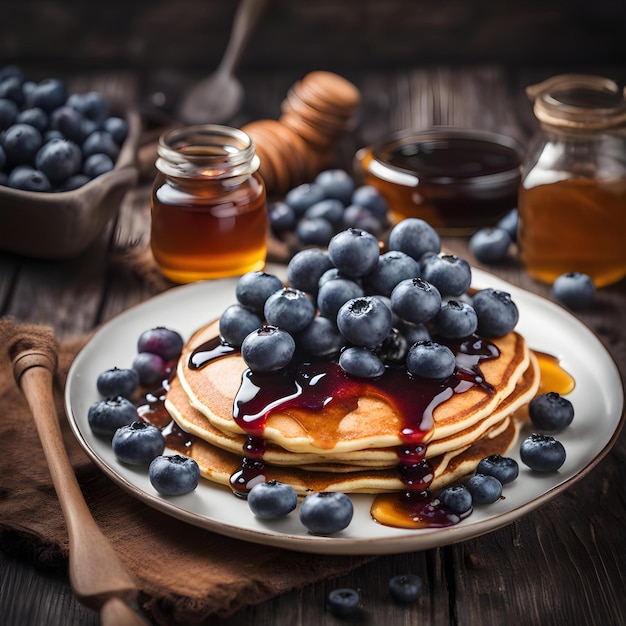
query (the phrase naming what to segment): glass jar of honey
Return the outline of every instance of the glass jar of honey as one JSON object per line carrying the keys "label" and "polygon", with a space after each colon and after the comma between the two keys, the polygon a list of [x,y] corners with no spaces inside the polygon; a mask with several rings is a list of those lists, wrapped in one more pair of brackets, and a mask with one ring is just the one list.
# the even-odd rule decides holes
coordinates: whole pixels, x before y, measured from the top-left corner
{"label": "glass jar of honey", "polygon": [[175,282],[180,283],[237,275],[262,269],[265,263],[267,244],[266,234],[267,226],[266,194],[263,180],[258,173],[259,160],[251,140],[242,130],[218,125],[201,125],[181,128],[167,132],[159,140],[156,167],[158,171],[153,187],[151,201],[151,247],[156,262],[163,275]]}
{"label": "glass jar of honey", "polygon": [[618,281],[626,275],[626,101],[616,83],[606,78],[587,75],[568,74],[554,77],[527,89],[528,96],[534,101],[534,112],[540,123],[540,130],[529,146],[523,165],[519,201],[519,225],[518,240],[522,260],[529,273],[538,280],[551,283],[561,274],[572,271],[587,273],[598,287]]}

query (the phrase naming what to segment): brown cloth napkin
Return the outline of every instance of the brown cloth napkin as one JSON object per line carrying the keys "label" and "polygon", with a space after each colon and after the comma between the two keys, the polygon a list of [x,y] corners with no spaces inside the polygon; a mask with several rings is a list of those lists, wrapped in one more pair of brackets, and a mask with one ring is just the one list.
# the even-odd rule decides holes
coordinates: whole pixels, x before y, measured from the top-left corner
{"label": "brown cloth napkin", "polygon": [[[60,342],[58,351],[59,363],[55,384],[56,407],[70,459],[90,510],[139,586],[141,607],[159,624],[204,624],[213,616],[229,616],[245,606],[260,603],[291,589],[345,573],[374,558],[312,555],[250,543],[222,536],[187,524],[148,507],[125,492],[104,475],[88,458],[73,435],[64,412],[62,392],[70,364],[89,336]],[[14,380],[7,352],[7,344],[14,326],[8,318],[0,319],[0,438],[2,449],[0,456],[0,544],[5,551],[30,559],[39,566],[66,568],[68,553],[68,537],[64,521],[30,411]]]}

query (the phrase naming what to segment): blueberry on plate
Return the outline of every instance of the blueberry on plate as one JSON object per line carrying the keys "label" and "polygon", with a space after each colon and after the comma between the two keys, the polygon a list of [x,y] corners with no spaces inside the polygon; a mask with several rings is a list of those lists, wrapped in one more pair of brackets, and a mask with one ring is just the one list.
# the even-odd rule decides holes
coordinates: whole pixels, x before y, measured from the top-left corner
{"label": "blueberry on plate", "polygon": [[358,591],[350,588],[339,588],[329,592],[326,605],[329,612],[338,617],[346,617],[354,614],[358,611],[360,604],[360,595]]}
{"label": "blueberry on plate", "polygon": [[339,271],[348,276],[354,278],[362,277],[370,273],[377,265],[380,254],[378,239],[372,234],[359,228],[349,228],[335,235],[328,244],[328,254],[333,264]]}
{"label": "blueberry on plate", "polygon": [[518,226],[518,217],[519,213],[517,208],[513,208],[497,222],[496,227],[503,229],[507,231],[512,241],[515,242],[517,241]]}
{"label": "blueberry on plate", "polygon": [[516,304],[512,299],[509,293],[491,288],[487,288],[476,292],[472,298],[472,305],[478,318],[478,325],[477,329],[478,333],[486,337],[502,337],[514,329],[519,319],[519,311]]}
{"label": "blueberry on plate", "polygon": [[335,320],[339,311],[344,304],[350,300],[364,296],[364,292],[361,286],[354,280],[347,278],[337,278],[334,280],[326,280],[320,287],[317,296],[317,306],[320,315]]}
{"label": "blueberry on plate", "polygon": [[412,574],[405,574],[392,577],[389,581],[389,591],[393,599],[400,604],[408,604],[416,601],[421,597],[423,590],[423,582],[420,576]]}
{"label": "blueberry on plate", "polygon": [[144,387],[152,387],[162,383],[167,374],[166,367],[166,362],[158,355],[148,352],[140,352],[135,357],[132,364],[132,368],[137,372],[139,380],[139,384]]}
{"label": "blueberry on plate", "polygon": [[530,418],[534,426],[540,430],[553,431],[557,432],[564,429],[572,423],[574,416],[574,408],[572,403],[568,399],[563,397],[558,392],[546,392],[536,396],[530,401],[528,409]]}
{"label": "blueberry on plate", "polygon": [[344,338],[339,332],[334,321],[321,315],[315,317],[309,325],[295,337],[297,347],[312,356],[323,358],[332,358],[339,354],[344,344]]}
{"label": "blueberry on plate", "polygon": [[442,299],[439,290],[433,285],[419,277],[401,280],[392,291],[390,297],[393,312],[403,320],[415,324],[422,324],[432,319],[440,310]]}
{"label": "blueberry on plate", "polygon": [[471,495],[473,503],[480,504],[492,504],[499,500],[502,494],[502,484],[495,476],[480,474],[474,474],[468,481],[466,486]]}
{"label": "blueberry on plate", "polygon": [[222,340],[234,347],[239,348],[248,335],[261,327],[263,323],[262,317],[246,307],[239,304],[234,304],[227,307],[222,313],[219,319],[219,333]]}
{"label": "blueberry on plate", "polygon": [[441,504],[452,512],[458,515],[462,515],[471,510],[473,504],[472,495],[468,489],[464,486],[459,484],[450,486],[441,491],[438,497]]}
{"label": "blueberry on plate", "polygon": [[287,266],[287,276],[288,282],[291,287],[313,295],[317,294],[320,278],[327,271],[334,268],[327,252],[319,248],[308,248],[299,251],[292,257]]}
{"label": "blueberry on plate", "polygon": [[494,454],[484,458],[480,461],[477,467],[476,472],[480,474],[493,476],[499,480],[502,485],[508,484],[514,481],[519,475],[519,467],[517,461],[512,458],[502,456],[498,454]]}
{"label": "blueberry on plate", "polygon": [[308,296],[303,291],[289,287],[285,287],[269,295],[264,305],[264,316],[267,323],[272,326],[276,326],[290,333],[297,333],[305,329],[312,321],[316,313],[314,304]]}
{"label": "blueberry on plate", "polygon": [[376,378],[382,376],[385,370],[384,364],[378,355],[366,348],[360,347],[349,347],[342,351],[339,358],[339,365],[344,372],[351,376],[361,378]]}
{"label": "blueberry on plate", "polygon": [[364,285],[368,292],[373,294],[382,295],[390,297],[393,290],[401,281],[417,278],[420,274],[420,270],[418,262],[408,255],[400,251],[394,251],[392,250],[380,255],[377,265],[372,272],[365,277],[364,281]]}
{"label": "blueberry on plate", "polygon": [[503,261],[507,256],[512,240],[508,231],[502,228],[484,228],[480,229],[473,234],[469,241],[469,247],[470,251],[477,260],[486,263],[495,263]]}
{"label": "blueberry on plate", "polygon": [[595,286],[590,276],[580,272],[568,272],[557,277],[552,286],[552,292],[555,298],[563,304],[573,310],[579,310],[585,308],[591,304],[595,291]]}
{"label": "blueberry on plate", "polygon": [[239,278],[236,287],[236,297],[238,302],[243,306],[252,311],[259,317],[263,315],[264,306],[267,299],[271,294],[283,288],[282,282],[276,275],[262,271],[252,271],[246,273]]}
{"label": "blueberry on plate", "polygon": [[169,496],[183,495],[191,492],[196,489],[199,482],[200,474],[199,466],[195,460],[183,455],[176,454],[174,455],[159,455],[152,460],[149,466],[149,479],[154,489],[162,495]]}
{"label": "blueberry on plate", "polygon": [[540,472],[552,472],[558,470],[564,463],[566,459],[566,452],[562,443],[551,436],[537,433],[533,433],[521,442],[520,449],[520,455],[521,461],[531,469]]}
{"label": "blueberry on plate", "polygon": [[140,335],[137,342],[137,352],[150,352],[161,356],[165,361],[169,361],[179,357],[183,347],[183,341],[182,337],[177,331],[160,326],[143,331]]}
{"label": "blueberry on plate", "polygon": [[277,371],[287,366],[295,353],[295,342],[292,336],[285,330],[269,325],[265,325],[251,333],[245,338],[241,346],[241,354],[250,371],[260,373]]}
{"label": "blueberry on plate", "polygon": [[449,339],[458,339],[467,337],[476,331],[478,326],[478,318],[476,312],[472,306],[465,302],[457,300],[450,300],[443,303],[433,321],[434,326],[437,334]]}
{"label": "blueberry on plate", "polygon": [[137,409],[133,403],[126,398],[119,396],[99,400],[88,408],[88,422],[91,429],[96,434],[108,436],[113,436],[118,428],[129,424],[138,419]]}
{"label": "blueberry on plate", "polygon": [[339,330],[349,343],[359,347],[375,348],[386,338],[392,327],[392,312],[384,301],[375,296],[364,296],[349,300],[340,308],[337,317],[337,325]]}
{"label": "blueberry on plate", "polygon": [[297,507],[297,495],[294,489],[290,485],[274,480],[270,480],[253,486],[247,496],[247,503],[252,513],[257,517],[263,519],[270,519],[282,517],[287,515]]}
{"label": "blueberry on plate", "polygon": [[344,529],[350,524],[353,514],[353,505],[351,500],[346,494],[339,492],[317,492],[306,496],[299,508],[299,517],[301,522],[312,534],[325,536],[337,533]]}
{"label": "blueberry on plate", "polygon": [[321,188],[326,198],[336,199],[347,205],[349,202],[355,187],[355,183],[349,174],[345,171],[341,169],[329,169],[321,172],[315,177],[314,182],[317,186]]}
{"label": "blueberry on plate", "polygon": [[442,380],[452,375],[455,371],[456,361],[454,353],[446,345],[428,340],[417,342],[410,347],[407,353],[406,362],[407,370],[413,375],[417,377],[438,380]]}
{"label": "blueberry on plate", "polygon": [[139,377],[137,372],[132,368],[121,368],[115,367],[104,371],[98,375],[96,383],[98,391],[104,397],[122,396],[128,398],[135,392],[139,384]]}
{"label": "blueberry on plate", "polygon": [[389,236],[389,242],[388,246],[390,250],[399,250],[406,253],[417,261],[420,261],[425,254],[430,253],[439,254],[441,247],[441,241],[439,236],[433,227],[427,221],[417,218],[407,218],[397,223],[392,229]]}
{"label": "blueberry on plate", "polygon": [[146,422],[137,420],[119,428],[112,437],[112,449],[118,460],[124,463],[135,465],[147,465],[156,457],[163,454],[165,446],[165,438],[159,428]]}
{"label": "blueberry on plate", "polygon": [[458,297],[465,293],[471,284],[471,268],[468,262],[464,259],[452,254],[441,254],[425,256],[421,261],[421,272],[422,278],[437,287],[442,296]]}

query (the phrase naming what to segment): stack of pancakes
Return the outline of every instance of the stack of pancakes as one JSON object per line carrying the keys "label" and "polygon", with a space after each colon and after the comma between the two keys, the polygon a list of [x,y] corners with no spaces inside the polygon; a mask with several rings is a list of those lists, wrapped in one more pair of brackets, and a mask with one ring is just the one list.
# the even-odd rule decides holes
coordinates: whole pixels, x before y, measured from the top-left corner
{"label": "stack of pancakes", "polygon": [[[342,491],[348,493],[382,493],[402,490],[404,486],[398,471],[398,449],[405,443],[401,435],[403,417],[382,394],[368,393],[359,398],[354,408],[345,412],[325,410],[322,420],[319,412],[298,408],[272,410],[264,425],[264,480],[274,479],[292,485],[299,494],[315,491]],[[505,454],[517,438],[524,409],[538,390],[539,372],[537,361],[520,334],[512,332],[492,341],[500,351],[499,357],[481,363],[480,370],[491,387],[490,391],[479,385],[469,385],[462,393],[454,393],[432,411],[432,423],[423,441],[427,444],[426,456],[434,470],[433,490],[441,489],[473,471],[481,459],[492,454]],[[217,336],[219,323],[215,322],[196,332],[183,349],[176,375],[166,396],[166,408],[174,420],[182,429],[195,436],[189,453],[198,463],[204,478],[228,486],[230,477],[240,466],[248,434],[233,417],[233,406],[246,366],[238,352],[212,360],[200,369],[189,368],[189,359],[194,350]]]}

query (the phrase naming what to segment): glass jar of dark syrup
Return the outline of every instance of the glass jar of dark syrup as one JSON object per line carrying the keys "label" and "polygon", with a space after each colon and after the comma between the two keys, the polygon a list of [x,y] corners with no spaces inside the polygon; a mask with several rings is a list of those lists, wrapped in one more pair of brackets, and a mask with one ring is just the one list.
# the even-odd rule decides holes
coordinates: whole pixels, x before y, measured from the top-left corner
{"label": "glass jar of dark syrup", "polygon": [[568,272],[582,272],[591,276],[597,287],[618,281],[626,275],[626,100],[615,82],[606,78],[588,75],[567,74],[554,77],[527,89],[528,96],[534,101],[534,112],[541,125],[525,156],[519,199],[520,218],[518,240],[522,260],[529,273],[538,280],[551,284],[559,275]]}
{"label": "glass jar of dark syrup", "polygon": [[159,141],[156,165],[158,173],[153,186],[151,202],[151,247],[156,262],[163,275],[175,282],[184,283],[241,274],[262,269],[265,263],[267,244],[266,236],[267,220],[265,185],[258,172],[259,160],[251,140],[242,130],[218,125],[204,125],[177,129],[164,134]]}

